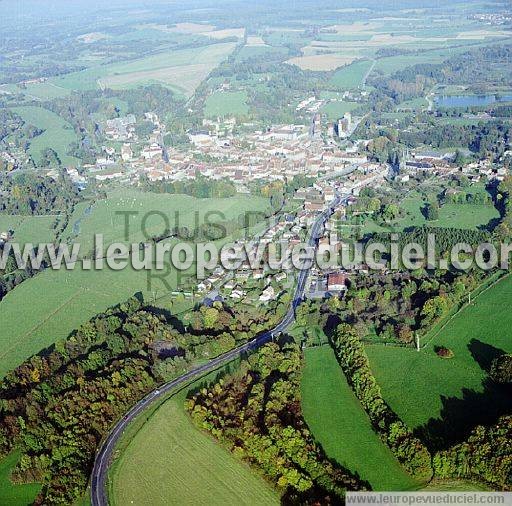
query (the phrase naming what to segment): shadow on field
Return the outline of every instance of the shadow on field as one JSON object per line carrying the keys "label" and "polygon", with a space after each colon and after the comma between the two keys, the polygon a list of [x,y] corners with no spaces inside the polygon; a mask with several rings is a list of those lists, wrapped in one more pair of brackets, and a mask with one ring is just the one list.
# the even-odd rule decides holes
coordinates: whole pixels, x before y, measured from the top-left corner
{"label": "shadow on field", "polygon": [[[476,425],[490,425],[495,423],[499,417],[509,413],[512,409],[512,385],[499,385],[487,377],[483,382],[483,393],[468,389],[462,389],[462,398],[456,397],[440,397],[443,405],[440,418],[432,418],[424,425],[416,429],[415,433],[426,443],[430,450],[436,451],[445,449],[465,440]],[[489,372],[493,359],[505,353],[504,351],[475,339],[473,339],[468,346],[472,356],[484,371]]]}
{"label": "shadow on field", "polygon": [[490,371],[493,360],[505,354],[505,351],[488,344],[482,342],[476,339],[472,339],[468,347],[470,352],[474,359],[485,372],[489,373]]}

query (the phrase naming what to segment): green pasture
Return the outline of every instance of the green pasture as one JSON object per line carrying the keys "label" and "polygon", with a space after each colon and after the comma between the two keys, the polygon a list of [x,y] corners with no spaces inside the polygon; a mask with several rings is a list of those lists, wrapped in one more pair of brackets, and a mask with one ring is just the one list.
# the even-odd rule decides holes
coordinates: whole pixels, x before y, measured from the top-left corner
{"label": "green pasture", "polygon": [[[67,335],[73,330],[96,314],[140,291],[148,301],[163,296],[178,285],[178,271],[137,271],[130,267],[119,271],[112,270],[105,266],[103,270],[85,270],[78,264],[74,270],[47,270],[24,282],[8,294],[0,303],[0,319],[2,326],[0,337],[0,376],[18,365],[28,357]],[[161,234],[169,226],[176,224],[193,228],[202,223],[206,213],[221,211],[226,219],[231,219],[248,210],[264,210],[268,202],[262,198],[235,197],[228,199],[198,199],[182,195],[169,195],[138,192],[134,190],[121,190],[110,195],[108,199],[96,203],[89,214],[85,213],[86,204],[76,207],[65,236],[81,245],[81,253],[89,254],[94,248],[94,234],[103,233],[105,247],[115,242],[136,243],[144,241],[149,236]],[[125,239],[124,217],[120,212],[139,212],[131,220],[128,232],[128,240]],[[220,221],[225,218],[215,214],[210,217],[211,221]],[[146,218],[153,211],[164,214],[153,214]],[[184,275],[194,273],[192,269]]]}
{"label": "green pasture", "polygon": [[135,434],[123,449],[110,472],[112,505],[117,506],[131,504],[135,506],[179,504],[183,505],[206,504],[214,506],[265,505],[280,505],[279,494],[246,464],[236,458],[225,448],[216,443],[212,437],[196,428],[184,410],[185,391],[177,394],[161,405]]}
{"label": "green pasture", "polygon": [[404,471],[388,447],[384,445],[372,428],[370,421],[348,383],[336,359],[332,350],[329,346],[305,349],[305,366],[301,383],[302,407],[305,419],[313,435],[329,457],[359,476],[370,484],[373,490],[410,490],[418,488],[419,484]]}
{"label": "green pasture", "polygon": [[22,245],[26,243],[30,243],[35,244],[52,242],[55,237],[55,232],[52,227],[52,225],[58,217],[44,215],[40,216],[22,215],[10,215],[0,214],[0,232],[5,232],[9,230],[14,230],[13,240]]}
{"label": "green pasture", "polygon": [[34,499],[41,489],[41,485],[36,483],[17,485],[13,484],[10,479],[11,473],[15,466],[20,456],[19,452],[14,452],[0,461],[0,504],[7,506],[26,506],[33,503]]}
{"label": "green pasture", "polygon": [[322,107],[321,111],[326,114],[329,121],[334,121],[342,117],[345,113],[350,112],[360,106],[360,104],[356,102],[335,101],[331,101]]}
{"label": "green pasture", "polygon": [[55,85],[72,90],[87,90],[105,87],[116,89],[124,89],[157,82],[188,94],[192,93],[202,80],[224,59],[235,49],[235,43],[218,43],[192,48],[168,51],[130,61],[111,64],[94,66],[81,71],[54,78],[50,81]]}
{"label": "green pasture", "polygon": [[335,72],[330,81],[331,85],[342,90],[347,89],[353,89],[360,86],[365,76],[372,66],[372,62],[368,60],[365,60],[356,62],[341,68]]}
{"label": "green pasture", "polygon": [[[488,380],[488,372],[492,359],[502,353],[512,353],[512,337],[509,330],[512,325],[512,313],[510,309],[512,298],[512,277],[507,277],[482,293],[460,312],[438,333],[422,343],[426,345],[419,353],[411,348],[402,348],[371,345],[367,347],[372,369],[382,389],[387,402],[409,426],[418,429],[420,434],[430,440],[441,437],[445,429],[459,430],[459,436],[464,434],[470,426],[485,422],[492,423],[496,417],[512,408],[512,398],[505,387],[501,387]],[[444,346],[454,351],[454,358],[447,360],[438,357],[434,349],[439,346]]]}
{"label": "green pasture", "polygon": [[247,104],[248,96],[246,90],[242,91],[224,92],[218,91],[208,97],[205,104],[205,115],[210,118],[224,117],[229,116],[244,116],[248,114],[249,108]]}
{"label": "green pasture", "polygon": [[77,137],[71,125],[55,113],[42,107],[34,106],[22,106],[12,108],[13,111],[21,117],[26,122],[44,131],[42,134],[32,139],[30,142],[29,152],[36,161],[41,161],[41,152],[48,148],[55,150],[64,165],[76,165],[79,161],[77,158],[67,155],[70,144],[77,141]]}

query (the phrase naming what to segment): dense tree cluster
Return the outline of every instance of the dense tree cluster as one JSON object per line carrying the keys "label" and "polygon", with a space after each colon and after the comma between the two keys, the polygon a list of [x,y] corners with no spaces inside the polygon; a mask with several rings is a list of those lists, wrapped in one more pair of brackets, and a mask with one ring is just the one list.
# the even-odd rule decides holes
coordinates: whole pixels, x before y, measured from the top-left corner
{"label": "dense tree cluster", "polygon": [[[0,269],[0,302],[5,296],[5,295],[26,280],[32,277],[42,270],[44,270],[48,265],[48,259],[44,259],[41,265],[41,268],[37,270],[30,265],[28,265],[24,268],[18,268],[17,262],[13,250],[11,249],[7,258],[6,264],[4,269]],[[0,246],[0,255],[3,254],[3,246]],[[34,251],[34,256],[37,256],[37,248]]]}
{"label": "dense tree cluster", "polygon": [[[209,308],[204,306],[189,312],[183,321],[142,306],[138,299],[134,298],[97,316],[82,326],[68,338],[32,357],[6,375],[0,384],[0,454],[5,455],[17,447],[23,454],[13,476],[18,482],[39,481],[44,484],[35,504],[70,504],[83,493],[87,484],[97,446],[116,420],[146,393],[160,384],[184,373],[196,362],[207,360],[229,350],[237,343],[275,324],[233,311],[219,303]],[[273,306],[268,311],[278,319],[281,314],[280,309]]]}
{"label": "dense tree cluster", "polygon": [[301,304],[297,310],[297,322],[299,326],[318,325],[330,332],[329,321],[333,319],[350,324],[362,339],[376,340],[409,346],[413,344],[415,332],[421,333],[427,330],[450,312],[457,305],[462,303],[467,293],[475,289],[485,278],[485,274],[478,270],[460,274],[447,271],[431,273],[419,269],[413,272],[399,272],[386,274],[372,273],[356,276],[350,279],[350,285],[343,297],[332,297],[322,303],[307,301]]}
{"label": "dense tree cluster", "polygon": [[512,383],[512,354],[505,354],[498,357],[493,360],[490,372],[490,377],[496,382],[505,384]]}
{"label": "dense tree cluster", "polygon": [[346,211],[347,216],[357,223],[363,223],[366,218],[371,217],[376,223],[384,225],[393,221],[400,217],[403,213],[394,196],[386,195],[378,195],[374,190],[370,190],[363,193],[355,204],[348,207]]}
{"label": "dense tree cluster", "polygon": [[442,478],[464,478],[480,480],[487,482],[495,488],[502,490],[512,490],[512,451],[511,447],[512,435],[512,416],[505,416],[500,419],[496,425],[489,427],[478,426],[472,432],[468,440],[449,449],[436,454],[433,459],[433,464],[436,475]]}
{"label": "dense tree cluster", "polygon": [[415,128],[400,131],[399,138],[400,142],[411,148],[421,145],[427,145],[438,148],[448,148],[452,146],[458,146],[465,147],[473,152],[479,158],[490,158],[498,160],[505,152],[508,144],[512,139],[512,128],[508,123],[500,121],[482,122],[476,125],[435,125],[429,126],[419,125]]}
{"label": "dense tree cluster", "polygon": [[67,213],[70,209],[79,199],[78,191],[67,175],[61,172],[57,181],[49,177],[40,176],[30,172],[26,172],[12,176],[8,175],[0,176],[0,189],[2,193],[2,198],[0,202],[0,213],[40,215],[63,213]]}
{"label": "dense tree cluster", "polygon": [[510,240],[512,237],[512,176],[506,176],[497,188],[497,203],[501,216],[501,222],[496,229],[496,233],[499,238]]}
{"label": "dense tree cluster", "polygon": [[[17,113],[5,108],[0,108],[0,150],[6,149],[8,144],[20,149],[25,153],[29,149],[30,143],[33,138],[41,134],[42,130],[25,122]],[[14,168],[12,163],[0,158],[0,171],[11,170]]]}
{"label": "dense tree cluster", "polygon": [[441,204],[449,203],[456,204],[464,204],[487,205],[493,205],[491,197],[487,194],[481,192],[463,191],[454,191],[446,190],[443,194],[440,200]]}
{"label": "dense tree cluster", "polygon": [[186,406],[197,426],[209,432],[229,447],[234,454],[255,466],[279,489],[284,492],[284,503],[317,504],[338,504],[346,489],[354,490],[361,489],[362,485],[353,475],[328,460],[313,439],[304,421],[300,406],[301,352],[297,345],[290,343],[270,343],[244,361],[235,373],[201,390],[186,402]]}
{"label": "dense tree cluster", "polygon": [[406,99],[425,95],[428,90],[434,84],[466,84],[470,86],[471,90],[477,93],[485,93],[490,86],[502,85],[506,86],[512,76],[508,63],[512,55],[512,45],[493,45],[475,48],[454,56],[438,64],[418,64],[407,67],[392,74],[388,79],[377,73],[370,81],[380,94],[384,94],[392,99],[397,103]]}
{"label": "dense tree cluster", "polygon": [[[138,132],[143,138],[148,136],[155,128],[148,122],[141,121],[144,113],[157,111],[161,119],[167,122],[177,134],[184,132],[187,126],[191,125],[184,111],[182,101],[169,89],[159,85],[155,84],[148,86],[142,86],[134,89],[114,91],[110,89],[85,91],[76,91],[68,96],[59,98],[44,105],[72,125],[78,139],[72,146],[71,153],[85,163],[94,163],[105,141],[102,123],[98,118],[113,119],[132,112],[140,121],[138,125]],[[126,109],[122,111],[119,104],[126,104]]]}
{"label": "dense tree cluster", "polygon": [[332,344],[341,367],[361,404],[367,413],[375,430],[378,432],[402,465],[411,475],[420,480],[428,480],[432,476],[431,457],[427,449],[389,407],[385,402],[375,378],[371,371],[369,361],[361,341],[352,327],[346,324],[340,324],[332,340]]}
{"label": "dense tree cluster", "polygon": [[[413,227],[398,234],[398,243],[401,248],[408,244],[420,244],[426,252],[429,236],[435,237],[435,244],[436,252],[440,255],[450,252],[455,244],[464,243],[474,246],[491,241],[492,237],[489,232],[481,230],[464,229],[444,227],[439,227],[424,226],[420,227]],[[372,242],[380,242],[384,244],[388,244],[391,237],[391,233],[377,233],[372,236]]]}
{"label": "dense tree cluster", "polygon": [[214,180],[205,177],[198,173],[194,179],[183,181],[161,181],[151,182],[146,178],[141,178],[141,186],[143,190],[159,193],[184,194],[199,198],[228,198],[236,195],[236,186],[230,181],[225,179],[219,180]]}

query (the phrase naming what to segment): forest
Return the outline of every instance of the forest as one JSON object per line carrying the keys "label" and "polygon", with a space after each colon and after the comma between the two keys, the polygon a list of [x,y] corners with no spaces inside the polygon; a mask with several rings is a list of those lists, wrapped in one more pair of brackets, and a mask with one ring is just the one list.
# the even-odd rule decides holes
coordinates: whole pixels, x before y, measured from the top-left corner
{"label": "forest", "polygon": [[75,331],[69,338],[34,356],[6,375],[0,384],[0,453],[7,456],[13,449],[21,449],[22,456],[13,474],[14,482],[43,482],[43,488],[35,504],[71,503],[83,494],[87,484],[97,446],[116,420],[145,394],[164,382],[181,375],[198,362],[218,356],[254,335],[275,325],[286,308],[285,303],[270,303],[267,313],[255,316],[241,308],[236,310],[217,303],[212,307],[203,306],[189,312],[182,321],[158,309],[146,306],[138,297],[133,298],[98,315]]}
{"label": "forest", "polygon": [[37,175],[31,171],[13,175],[0,175],[0,190],[2,197],[0,204],[0,213],[13,215],[24,214],[33,215],[66,214],[80,199],[78,191],[65,172],[60,172],[57,181],[50,177]]}
{"label": "forest", "polygon": [[368,487],[348,471],[327,459],[322,450],[314,441],[303,419],[300,403],[300,378],[302,366],[302,355],[298,346],[288,339],[281,342],[268,344],[242,362],[238,370],[232,375],[221,379],[216,383],[202,388],[186,402],[186,407],[196,425],[203,430],[207,431],[232,451],[234,455],[252,464],[281,491],[283,504],[341,504],[345,490],[363,490]]}

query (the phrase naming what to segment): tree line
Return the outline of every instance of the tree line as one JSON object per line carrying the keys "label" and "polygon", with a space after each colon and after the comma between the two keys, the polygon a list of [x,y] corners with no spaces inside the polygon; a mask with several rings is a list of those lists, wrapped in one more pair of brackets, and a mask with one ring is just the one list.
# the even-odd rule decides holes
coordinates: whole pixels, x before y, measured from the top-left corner
{"label": "tree line", "polygon": [[268,313],[260,315],[235,310],[220,303],[192,310],[181,320],[164,311],[147,306],[139,298],[133,297],[127,301],[99,314],[76,330],[66,340],[61,340],[6,374],[0,383],[0,452],[3,457],[15,449],[21,450],[21,458],[12,475],[17,483],[42,482],[42,488],[34,504],[71,504],[85,492],[98,444],[115,422],[139,399],[162,383],[181,375],[195,364],[219,355],[258,333],[273,326],[285,309],[278,303],[269,304]]}
{"label": "tree line", "polygon": [[340,504],[346,490],[363,490],[368,487],[346,469],[328,459],[319,445],[314,440],[307,427],[302,414],[300,402],[300,380],[302,368],[302,355],[300,349],[292,340],[283,339],[278,343],[269,343],[242,362],[236,372],[200,389],[186,401],[186,407],[196,425],[202,430],[206,431],[227,446],[234,455],[258,469],[282,494],[282,504]]}
{"label": "tree line", "polygon": [[369,360],[366,354],[363,344],[352,327],[346,324],[340,324],[337,329],[332,339],[332,345],[339,363],[356,396],[369,417],[375,430],[382,438],[409,474],[420,481],[428,481],[432,475],[431,458],[430,453],[420,440],[415,437],[406,425],[391,409],[383,399],[380,388],[370,368]]}

